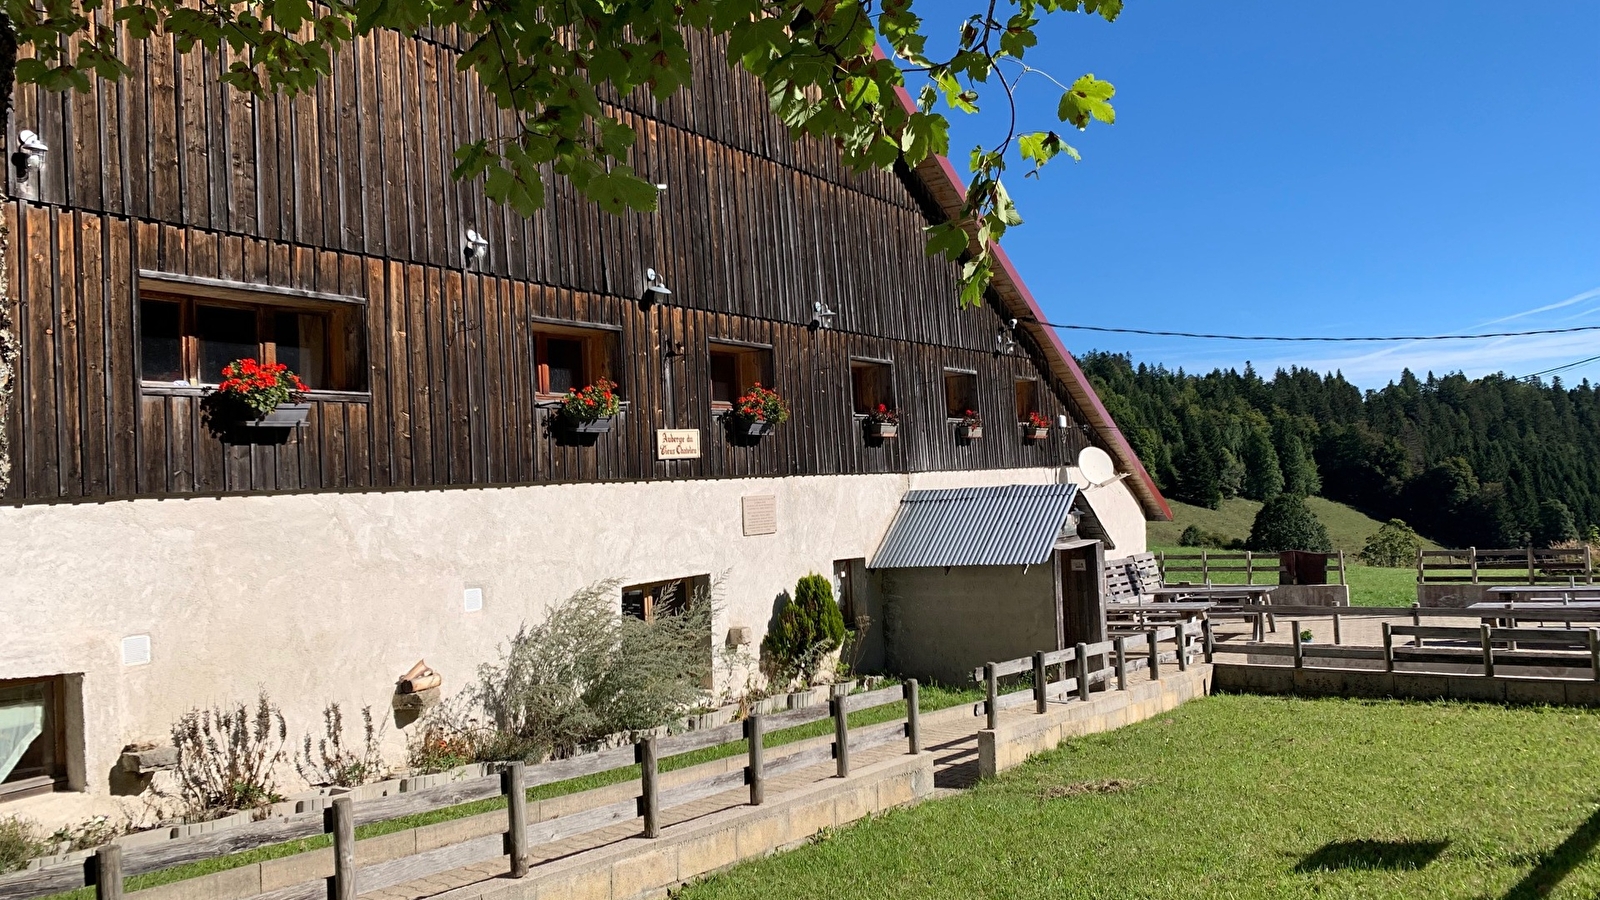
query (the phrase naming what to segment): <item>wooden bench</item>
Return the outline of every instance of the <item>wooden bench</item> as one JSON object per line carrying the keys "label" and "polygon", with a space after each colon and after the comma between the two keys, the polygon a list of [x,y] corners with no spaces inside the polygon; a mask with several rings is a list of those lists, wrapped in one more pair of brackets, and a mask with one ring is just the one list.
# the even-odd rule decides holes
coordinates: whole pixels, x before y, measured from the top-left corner
{"label": "wooden bench", "polygon": [[[1103,597],[1106,608],[1108,627],[1113,633],[1144,630],[1155,624],[1211,618],[1236,618],[1252,622],[1257,636],[1264,636],[1263,620],[1275,630],[1270,611],[1260,609],[1267,601],[1273,586],[1247,585],[1167,586],[1163,581],[1159,563],[1154,553],[1143,553],[1107,561]],[[1218,602],[1230,604],[1227,610],[1215,609]]]}

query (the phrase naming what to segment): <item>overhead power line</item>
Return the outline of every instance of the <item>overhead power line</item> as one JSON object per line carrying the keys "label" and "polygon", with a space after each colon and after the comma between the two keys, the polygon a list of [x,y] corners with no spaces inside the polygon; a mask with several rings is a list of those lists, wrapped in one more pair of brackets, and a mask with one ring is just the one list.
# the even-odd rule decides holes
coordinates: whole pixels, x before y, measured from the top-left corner
{"label": "overhead power line", "polygon": [[1529,380],[1579,367],[1591,363],[1600,361],[1600,355],[1596,355],[1552,368],[1522,376],[1520,380]]}
{"label": "overhead power line", "polygon": [[1147,336],[1254,342],[1401,342],[1474,340],[1567,334],[1600,331],[1600,325],[1578,326],[1563,328],[1472,334],[1441,335],[1355,336],[1308,336],[1238,335],[1140,329],[1053,323],[1040,321],[1039,324],[1058,329]]}

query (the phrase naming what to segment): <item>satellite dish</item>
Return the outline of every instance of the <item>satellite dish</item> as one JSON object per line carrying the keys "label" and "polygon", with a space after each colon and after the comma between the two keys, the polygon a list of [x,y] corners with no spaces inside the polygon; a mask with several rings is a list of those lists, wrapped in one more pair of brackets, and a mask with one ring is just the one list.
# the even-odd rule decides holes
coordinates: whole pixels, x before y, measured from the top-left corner
{"label": "satellite dish", "polygon": [[1091,446],[1083,448],[1078,457],[1078,468],[1085,479],[1091,484],[1097,486],[1107,483],[1116,477],[1114,462],[1106,452],[1096,447]]}

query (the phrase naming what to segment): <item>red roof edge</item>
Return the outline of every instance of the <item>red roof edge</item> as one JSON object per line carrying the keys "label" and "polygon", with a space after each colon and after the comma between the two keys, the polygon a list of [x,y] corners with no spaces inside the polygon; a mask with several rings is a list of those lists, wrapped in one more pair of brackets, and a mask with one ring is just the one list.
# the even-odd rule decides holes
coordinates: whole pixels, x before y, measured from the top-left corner
{"label": "red roof edge", "polygon": [[[1042,310],[1003,248],[991,244],[997,266],[994,279],[997,292],[1005,299],[1007,293],[1013,295],[1033,321],[1018,323],[1028,328],[1048,354],[1053,352],[1069,391],[1091,420],[1090,424],[1105,438],[1124,469],[1133,476],[1132,490],[1140,500],[1149,520],[1171,521],[1172,511],[1151,476],[1098,396],[1092,385],[1053,327],[1049,326]],[[948,198],[952,190],[957,198],[965,198],[966,185],[948,158],[939,154],[912,168],[914,173],[923,181],[948,216],[954,219],[960,212],[959,200],[953,207]],[[905,109],[917,109],[905,88],[897,85],[896,93]],[[881,47],[874,46],[878,56],[884,58]]]}

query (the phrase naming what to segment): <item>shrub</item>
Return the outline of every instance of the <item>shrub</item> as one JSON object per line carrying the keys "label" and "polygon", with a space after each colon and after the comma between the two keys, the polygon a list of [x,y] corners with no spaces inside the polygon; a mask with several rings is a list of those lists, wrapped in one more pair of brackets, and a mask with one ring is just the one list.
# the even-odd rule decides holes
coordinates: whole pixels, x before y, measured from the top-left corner
{"label": "shrub", "polygon": [[799,579],[794,595],[784,603],[762,643],[762,662],[772,675],[784,679],[799,678],[808,684],[825,656],[841,646],[846,631],[842,615],[834,599],[830,581],[822,575],[810,574]]}
{"label": "shrub", "polygon": [[1565,503],[1557,499],[1547,499],[1540,503],[1537,510],[1537,517],[1532,536],[1533,542],[1541,546],[1552,546],[1559,543],[1577,541],[1579,534],[1573,514]]}
{"label": "shrub", "polygon": [[230,810],[260,809],[283,798],[276,791],[275,768],[285,759],[286,731],[283,715],[263,691],[252,714],[243,702],[230,709],[191,710],[172,726],[172,737],[178,759],[176,769],[179,797],[192,817],[214,817]]}
{"label": "shrub", "polygon": [[29,861],[50,851],[50,846],[45,842],[32,821],[18,817],[0,818],[0,874],[23,869]]}
{"label": "shrub", "polygon": [[1189,525],[1182,533],[1179,540],[1179,546],[1188,547],[1221,548],[1229,545],[1229,540],[1223,535],[1202,529],[1195,525]]}
{"label": "shrub", "polygon": [[338,703],[329,703],[324,710],[324,737],[319,740],[314,754],[312,735],[306,734],[302,750],[296,756],[295,765],[298,772],[310,785],[352,787],[380,780],[388,773],[379,749],[379,733],[374,723],[370,706],[362,707],[363,739],[359,751],[345,747],[342,713]]}
{"label": "shrub", "polygon": [[[660,726],[701,700],[712,668],[711,627],[715,608],[709,591],[700,590],[677,612],[646,621],[619,615],[616,580],[591,585],[552,607],[539,626],[523,626],[502,650],[499,662],[480,666],[471,698],[485,712],[488,728],[478,736],[476,752],[480,759],[536,759],[570,754],[582,744],[616,733],[640,731]],[[659,607],[671,608],[670,598],[663,598]]]}
{"label": "shrub", "polygon": [[1422,546],[1422,538],[1401,519],[1391,519],[1369,538],[1359,554],[1362,561],[1369,566],[1396,568],[1403,568],[1413,565]]}
{"label": "shrub", "polygon": [[1255,518],[1246,547],[1252,551],[1275,552],[1293,550],[1327,552],[1332,550],[1331,540],[1326,528],[1298,495],[1286,493],[1269,498]]}

